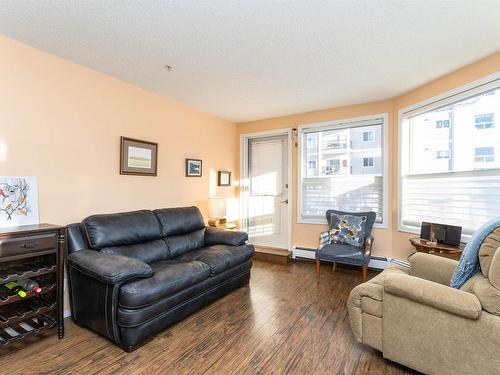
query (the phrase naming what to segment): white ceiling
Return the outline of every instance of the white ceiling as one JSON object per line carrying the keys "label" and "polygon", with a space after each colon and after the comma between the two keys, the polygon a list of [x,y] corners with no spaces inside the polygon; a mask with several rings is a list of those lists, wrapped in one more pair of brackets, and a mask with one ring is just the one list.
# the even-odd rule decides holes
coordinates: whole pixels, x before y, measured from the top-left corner
{"label": "white ceiling", "polygon": [[[222,0],[202,1],[182,0],[172,1],[106,1],[102,0],[48,1],[2,0],[0,6],[0,33],[25,43],[232,121],[239,122],[390,98],[481,58],[500,50],[500,0],[470,0],[398,1],[384,0],[322,1]],[[163,67],[167,64],[175,67],[169,74]]]}

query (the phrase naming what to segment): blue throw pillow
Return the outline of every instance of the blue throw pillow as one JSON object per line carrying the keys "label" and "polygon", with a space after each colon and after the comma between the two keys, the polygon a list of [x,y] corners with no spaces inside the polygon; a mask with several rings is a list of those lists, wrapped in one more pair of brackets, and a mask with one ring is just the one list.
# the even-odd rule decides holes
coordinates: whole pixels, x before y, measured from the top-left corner
{"label": "blue throw pillow", "polygon": [[331,215],[331,219],[330,239],[331,243],[346,244],[358,247],[363,247],[366,234],[367,216],[357,216],[346,214],[340,215],[333,213]]}

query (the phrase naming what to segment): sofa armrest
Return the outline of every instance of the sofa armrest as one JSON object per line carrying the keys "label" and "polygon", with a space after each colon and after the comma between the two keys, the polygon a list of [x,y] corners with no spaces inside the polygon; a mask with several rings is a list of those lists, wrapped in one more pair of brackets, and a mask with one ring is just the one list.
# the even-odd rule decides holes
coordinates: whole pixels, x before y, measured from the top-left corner
{"label": "sofa armrest", "polygon": [[211,227],[207,227],[205,233],[204,241],[206,246],[221,244],[229,245],[238,246],[245,244],[248,239],[248,234],[242,231],[234,231]]}
{"label": "sofa armrest", "polygon": [[453,274],[457,266],[458,262],[454,260],[438,256],[425,253],[417,252],[410,257],[410,275],[449,286]]}
{"label": "sofa armrest", "polygon": [[72,267],[85,274],[106,284],[116,284],[134,278],[151,276],[153,272],[149,265],[139,260],[133,258],[117,255],[107,254],[92,250],[80,250],[68,256],[68,266]]}
{"label": "sofa armrest", "polygon": [[477,297],[473,294],[466,292],[413,276],[407,275],[388,275],[385,280],[384,285],[384,292],[404,298],[420,304],[423,304],[449,313],[474,320],[478,319],[482,310],[481,304]]}

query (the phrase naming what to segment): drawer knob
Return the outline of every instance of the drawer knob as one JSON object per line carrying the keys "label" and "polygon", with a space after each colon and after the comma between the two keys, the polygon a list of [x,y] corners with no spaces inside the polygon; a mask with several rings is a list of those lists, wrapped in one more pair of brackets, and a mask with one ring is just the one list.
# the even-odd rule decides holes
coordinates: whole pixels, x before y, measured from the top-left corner
{"label": "drawer knob", "polygon": [[21,247],[26,249],[30,249],[35,248],[38,246],[38,242],[33,242],[35,243],[25,243],[20,246]]}

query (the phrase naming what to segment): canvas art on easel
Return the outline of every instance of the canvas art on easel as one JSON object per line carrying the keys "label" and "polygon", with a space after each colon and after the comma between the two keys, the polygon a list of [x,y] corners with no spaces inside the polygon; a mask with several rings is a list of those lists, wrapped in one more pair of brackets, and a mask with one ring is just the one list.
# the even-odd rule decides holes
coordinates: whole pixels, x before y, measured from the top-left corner
{"label": "canvas art on easel", "polygon": [[24,225],[33,225],[39,223],[38,202],[38,196],[37,181],[36,177],[22,177],[0,176],[0,227],[8,227]]}

